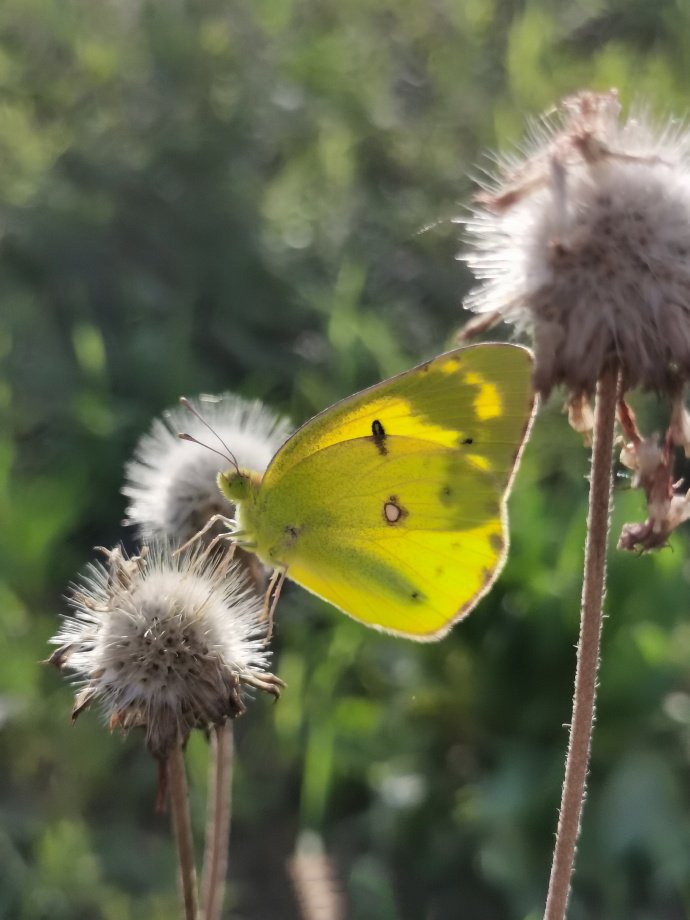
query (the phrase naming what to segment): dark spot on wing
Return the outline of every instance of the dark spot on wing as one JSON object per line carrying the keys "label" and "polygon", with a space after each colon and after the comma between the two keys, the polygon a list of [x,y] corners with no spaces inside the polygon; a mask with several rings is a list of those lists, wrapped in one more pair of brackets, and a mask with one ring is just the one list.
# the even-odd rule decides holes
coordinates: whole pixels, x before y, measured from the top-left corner
{"label": "dark spot on wing", "polygon": [[501,534],[497,533],[493,533],[489,535],[488,541],[490,545],[493,550],[499,553],[503,551],[504,547],[504,540]]}
{"label": "dark spot on wing", "polygon": [[451,503],[453,499],[453,491],[450,486],[446,485],[441,488],[439,495],[441,501],[445,506]]}
{"label": "dark spot on wing", "polygon": [[294,525],[287,525],[284,531],[288,539],[286,544],[289,546],[293,546],[300,534],[302,529]]}
{"label": "dark spot on wing", "polygon": [[463,445],[467,445],[468,446],[473,444],[474,442],[474,438],[469,436],[464,438],[459,442]]}
{"label": "dark spot on wing", "polygon": [[385,442],[386,438],[386,432],[381,422],[376,418],[372,423],[372,438],[379,452],[383,457],[388,453]]}
{"label": "dark spot on wing", "polygon": [[425,596],[418,590],[414,590],[410,595],[411,600],[418,602],[422,602],[426,600]]}

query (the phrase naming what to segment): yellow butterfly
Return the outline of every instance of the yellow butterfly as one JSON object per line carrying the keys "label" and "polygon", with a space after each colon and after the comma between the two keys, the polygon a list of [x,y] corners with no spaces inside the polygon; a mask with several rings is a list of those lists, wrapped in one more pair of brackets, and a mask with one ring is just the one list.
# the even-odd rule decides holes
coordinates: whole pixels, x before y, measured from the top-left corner
{"label": "yellow butterfly", "polygon": [[457,349],[345,399],[306,422],[277,452],[264,475],[234,468],[219,475],[220,490],[237,508],[236,542],[260,556],[264,563],[367,625],[415,640],[438,639],[471,610],[489,589],[504,564],[508,546],[506,499],[534,413],[530,351],[515,345],[486,344]]}

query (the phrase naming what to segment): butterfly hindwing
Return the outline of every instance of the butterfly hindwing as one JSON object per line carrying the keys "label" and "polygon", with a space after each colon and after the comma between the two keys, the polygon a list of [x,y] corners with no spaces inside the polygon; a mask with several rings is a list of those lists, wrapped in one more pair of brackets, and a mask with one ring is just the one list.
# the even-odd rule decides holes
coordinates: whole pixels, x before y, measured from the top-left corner
{"label": "butterfly hindwing", "polygon": [[[289,577],[366,624],[418,639],[438,638],[479,599],[492,583],[504,560],[506,548],[503,521],[502,476],[478,469],[461,452],[412,438],[388,437],[388,452],[382,456],[370,439],[356,439],[322,449],[291,468],[260,505],[261,516],[272,533],[282,535],[270,552],[286,566]],[[323,496],[319,504],[303,500],[306,491]]]}

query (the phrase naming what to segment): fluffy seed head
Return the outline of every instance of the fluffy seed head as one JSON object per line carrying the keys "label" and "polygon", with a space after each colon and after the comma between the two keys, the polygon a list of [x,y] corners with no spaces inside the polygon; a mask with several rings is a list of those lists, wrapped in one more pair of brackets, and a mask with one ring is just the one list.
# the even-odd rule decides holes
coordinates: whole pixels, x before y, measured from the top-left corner
{"label": "fluffy seed head", "polygon": [[148,747],[156,757],[165,757],[173,746],[183,743],[193,728],[219,724],[244,712],[240,686],[250,685],[278,695],[281,682],[266,671],[269,655],[266,648],[261,599],[249,587],[236,563],[209,561],[201,553],[173,556],[166,545],[158,545],[138,557],[127,558],[119,548],[105,552],[107,561],[90,565],[81,581],[72,587],[68,600],[73,611],[51,642],[59,647],[49,660],[57,666],[74,672],[81,686],[75,701],[73,719],[94,700],[100,701],[111,727],[145,727]]}
{"label": "fluffy seed head", "polygon": [[[220,493],[216,481],[218,473],[228,468],[230,461],[199,445],[179,440],[178,433],[184,431],[222,452],[222,445],[197,417],[182,407],[176,407],[154,422],[149,432],[142,437],[125,469],[126,483],[122,490],[129,500],[127,511],[127,523],[136,525],[141,536],[145,541],[162,538],[179,545],[192,538],[214,514],[232,515],[234,508]],[[219,397],[203,396],[191,402],[229,448],[243,467],[263,474],[272,457],[291,432],[290,422],[277,416],[258,401],[247,401],[230,393]]]}
{"label": "fluffy seed head", "polygon": [[658,130],[644,114],[621,121],[618,97],[614,91],[605,94],[583,93],[565,100],[554,115],[545,119],[533,130],[522,157],[500,159],[495,177],[487,182],[467,227],[470,248],[463,256],[482,283],[466,299],[467,308],[492,317],[470,324],[486,326],[503,318],[533,332],[536,355],[535,384],[542,393],[563,382],[576,395],[593,393],[597,380],[608,365],[619,364],[625,388],[635,386],[676,393],[680,383],[690,376],[690,131],[675,121]]}

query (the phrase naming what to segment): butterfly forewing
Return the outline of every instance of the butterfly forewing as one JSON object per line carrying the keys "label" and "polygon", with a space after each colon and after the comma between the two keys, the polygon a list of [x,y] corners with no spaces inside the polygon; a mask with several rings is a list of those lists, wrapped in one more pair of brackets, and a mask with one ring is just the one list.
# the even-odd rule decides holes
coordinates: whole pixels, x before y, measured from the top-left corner
{"label": "butterfly forewing", "polygon": [[265,487],[270,488],[294,465],[330,445],[362,437],[372,437],[383,453],[389,436],[413,437],[450,448],[472,446],[477,464],[504,473],[507,484],[531,418],[533,402],[531,387],[531,354],[519,345],[491,344],[457,349],[345,399],[316,416],[300,428],[275,456],[264,477]]}

